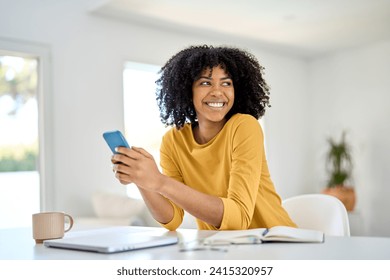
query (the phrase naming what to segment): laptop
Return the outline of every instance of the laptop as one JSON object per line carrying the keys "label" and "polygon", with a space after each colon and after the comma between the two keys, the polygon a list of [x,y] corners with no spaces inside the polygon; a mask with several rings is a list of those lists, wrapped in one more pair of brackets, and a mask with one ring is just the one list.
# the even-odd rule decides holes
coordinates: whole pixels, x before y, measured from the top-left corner
{"label": "laptop", "polygon": [[116,228],[75,232],[67,234],[64,238],[60,239],[45,240],[43,244],[47,247],[67,249],[78,250],[102,253],[113,253],[136,250],[155,247],[171,245],[178,243],[178,238],[174,232],[165,232],[145,229],[145,230],[136,229],[129,227],[120,227]]}

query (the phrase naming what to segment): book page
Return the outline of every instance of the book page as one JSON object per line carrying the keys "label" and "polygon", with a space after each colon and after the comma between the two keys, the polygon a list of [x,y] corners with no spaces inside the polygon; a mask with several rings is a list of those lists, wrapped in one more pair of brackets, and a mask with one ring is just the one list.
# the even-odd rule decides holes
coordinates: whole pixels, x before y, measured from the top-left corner
{"label": "book page", "polygon": [[289,227],[285,226],[275,226],[268,231],[263,238],[266,241],[280,241],[303,242],[322,242],[324,237],[323,232],[315,230],[306,229]]}
{"label": "book page", "polygon": [[264,228],[256,228],[258,229],[240,230],[228,230],[220,231],[215,234],[204,239],[202,243],[209,245],[216,245],[239,244],[250,244],[261,243],[261,237],[263,233],[266,229]]}

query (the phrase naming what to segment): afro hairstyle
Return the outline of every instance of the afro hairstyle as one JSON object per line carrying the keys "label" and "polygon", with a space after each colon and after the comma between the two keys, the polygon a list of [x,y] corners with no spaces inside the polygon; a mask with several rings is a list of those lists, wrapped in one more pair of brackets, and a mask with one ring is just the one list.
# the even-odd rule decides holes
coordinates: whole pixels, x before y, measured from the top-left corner
{"label": "afro hairstyle", "polygon": [[246,51],[237,48],[229,47],[216,47],[205,45],[200,46],[191,46],[179,52],[170,58],[158,73],[161,75],[156,82],[157,86],[156,94],[156,98],[160,112],[161,122],[167,126],[176,126],[179,130],[186,123],[196,124],[197,118],[193,102],[192,90],[193,82],[196,81],[203,71],[218,66],[225,70],[233,82],[235,93],[235,98],[233,106],[227,115],[227,119],[237,113],[248,114],[258,119],[264,115],[266,107],[270,107],[269,100],[269,88],[263,77],[263,68],[254,56]]}

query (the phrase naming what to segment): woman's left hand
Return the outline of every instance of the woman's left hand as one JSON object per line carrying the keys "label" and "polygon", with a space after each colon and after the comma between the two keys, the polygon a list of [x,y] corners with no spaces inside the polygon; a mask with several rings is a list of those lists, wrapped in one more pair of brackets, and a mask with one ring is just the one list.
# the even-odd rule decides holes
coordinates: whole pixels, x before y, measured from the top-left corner
{"label": "woman's left hand", "polygon": [[113,164],[113,170],[117,179],[123,184],[135,183],[138,186],[144,189],[158,192],[161,182],[163,176],[159,170],[152,155],[145,150],[141,148],[133,147],[131,149],[119,147],[117,149],[118,154],[114,154],[111,160]]}

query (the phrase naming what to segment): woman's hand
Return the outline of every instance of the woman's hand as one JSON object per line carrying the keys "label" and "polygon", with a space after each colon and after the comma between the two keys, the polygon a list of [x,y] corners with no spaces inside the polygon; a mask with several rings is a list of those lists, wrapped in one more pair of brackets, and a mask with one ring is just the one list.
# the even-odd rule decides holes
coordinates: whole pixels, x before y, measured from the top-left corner
{"label": "woman's hand", "polygon": [[158,191],[162,184],[162,181],[164,177],[159,170],[152,155],[145,150],[141,148],[134,147],[130,148],[118,147],[117,150],[118,154],[114,154],[111,160],[113,164],[113,170],[115,173],[115,177],[123,184],[127,184],[134,183],[138,186],[147,190],[158,192]]}

